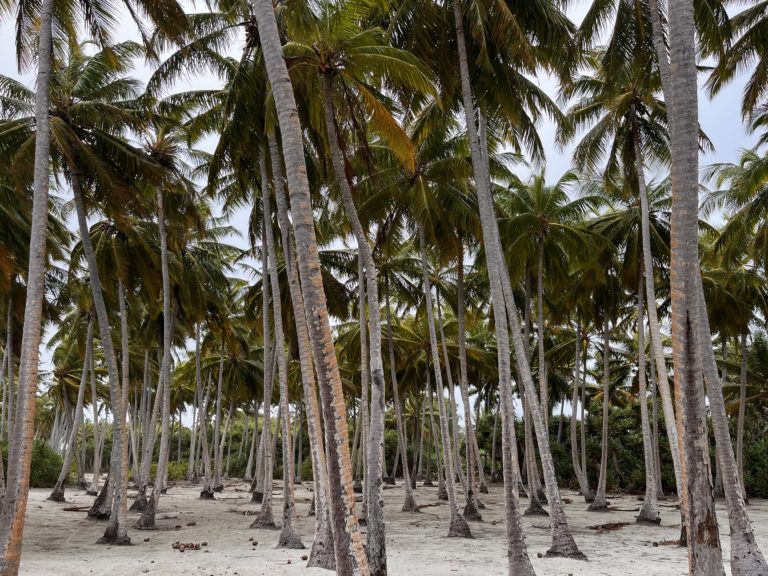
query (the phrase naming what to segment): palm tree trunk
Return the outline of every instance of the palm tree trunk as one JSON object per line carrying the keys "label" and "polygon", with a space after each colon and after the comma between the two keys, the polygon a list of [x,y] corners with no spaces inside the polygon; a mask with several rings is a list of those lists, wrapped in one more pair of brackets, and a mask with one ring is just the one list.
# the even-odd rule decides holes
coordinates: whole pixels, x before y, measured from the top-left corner
{"label": "palm tree trunk", "polygon": [[156,200],[158,227],[158,232],[160,243],[163,309],[162,357],[160,365],[159,381],[156,402],[160,401],[160,395],[162,389],[162,411],[160,445],[157,468],[150,499],[147,508],[142,514],[135,526],[139,529],[151,529],[155,527],[155,518],[161,493],[163,492],[169,458],[170,440],[170,432],[169,428],[170,420],[171,356],[171,346],[173,322],[173,314],[171,304],[171,293],[167,239],[163,193],[159,186],[156,190]]}
{"label": "palm tree trunk", "polygon": [[610,342],[609,336],[610,328],[610,324],[608,308],[603,309],[603,348],[602,352],[603,368],[603,387],[601,431],[601,450],[600,471],[597,489],[595,494],[595,498],[588,508],[591,511],[607,511],[608,507],[606,499],[607,468],[608,460],[608,433],[610,398],[611,385],[610,380],[610,350],[609,346]]}
{"label": "palm tree trunk", "polygon": [[655,281],[650,236],[650,212],[644,172],[642,152],[639,131],[636,125],[637,119],[633,109],[632,113],[635,169],[637,174],[639,195],[641,210],[641,237],[646,296],[652,355],[656,368],[658,387],[662,400],[665,423],[675,474],[678,496],[682,499],[685,490],[682,479],[681,461],[673,401],[669,383],[666,362],[662,344],[661,334],[656,305]]}
{"label": "palm tree trunk", "polygon": [[323,288],[305,160],[301,128],[293,90],[281,47],[273,6],[269,0],[257,0],[251,5],[257,20],[264,58],[276,106],[281,133],[290,200],[293,218],[299,273],[323,408],[328,455],[329,483],[335,489],[329,490],[337,575],[350,576],[356,571],[363,576],[369,575],[368,562],[355,512],[355,497],[352,485],[352,477],[344,396]]}
{"label": "palm tree trunk", "polygon": [[95,362],[92,354],[92,356],[89,368],[90,372],[91,395],[93,428],[93,455],[92,478],[91,485],[87,493],[90,495],[97,495],[99,491],[99,482],[101,462],[99,418],[98,400],[96,384],[95,369]]}
{"label": "palm tree trunk", "polygon": [[214,451],[214,468],[213,491],[218,492],[222,491],[223,487],[221,478],[222,472],[222,454],[218,448],[220,444],[221,424],[222,412],[221,408],[223,393],[223,382],[224,364],[225,346],[224,337],[223,333],[221,337],[219,366],[217,382],[215,408],[214,435],[213,443]]}
{"label": "palm tree trunk", "polygon": [[[256,487],[253,496],[256,501],[261,494],[261,508],[257,518],[251,523],[251,528],[261,528],[272,529],[276,528],[272,506],[273,464],[274,454],[272,447],[271,406],[276,368],[277,356],[273,348],[270,333],[270,280],[269,253],[266,241],[266,217],[262,218],[262,245],[261,249],[262,265],[262,305],[264,370],[263,391],[264,414],[262,428],[260,457],[257,463],[256,480]],[[275,348],[279,344],[275,341]]]}
{"label": "palm tree trunk", "polygon": [[274,136],[268,133],[272,172],[275,185],[275,192],[278,218],[289,281],[289,289],[293,306],[305,408],[315,488],[315,515],[316,519],[314,539],[307,566],[335,570],[335,560],[333,544],[334,540],[331,528],[331,512],[329,504],[329,493],[328,464],[326,458],[320,414],[317,385],[312,364],[312,353],[306,314],[296,261],[296,251],[292,236],[285,193],[283,173],[278,144]]}
{"label": "palm tree trunk", "polygon": [[[395,354],[393,333],[391,321],[391,309],[389,283],[389,278],[385,277],[386,284],[385,293],[386,325],[389,354],[390,374],[392,383],[398,438],[402,452],[407,456],[406,440],[404,430],[403,415],[399,397],[396,359]],[[403,512],[418,512],[418,508],[414,497],[407,457],[403,457],[403,470],[405,494],[404,503],[402,509]]]}
{"label": "palm tree trunk", "polygon": [[[366,317],[366,285],[362,253],[358,249],[358,317],[360,348],[360,369],[361,383],[360,420],[362,424],[360,430],[361,438],[357,448],[367,457],[367,445],[370,432],[369,393],[370,388],[369,375],[370,359],[368,345],[368,331]],[[368,489],[369,483],[367,459],[364,455],[361,459],[359,452],[358,457],[358,469],[362,469],[363,489],[362,516],[366,518],[367,514],[369,493]]]}
{"label": "palm tree trunk", "polygon": [[688,0],[669,0],[669,11],[671,62],[674,72],[667,100],[672,104],[670,111],[672,161],[671,276],[673,356],[675,372],[675,389],[680,401],[685,468],[687,530],[689,573],[693,575],[724,575],[720,541],[711,482],[706,416],[707,410],[704,391],[701,385],[702,363],[702,340],[696,340],[702,309],[696,283],[699,278],[698,236],[698,126],[696,60],[692,3]]}
{"label": "palm tree trunk", "polygon": [[[35,105],[35,144],[32,216],[30,231],[29,262],[26,280],[27,291],[22,338],[16,412],[13,429],[8,435],[9,445],[6,490],[0,509],[0,573],[12,576],[18,574],[27,499],[33,442],[39,362],[39,347],[43,325],[42,308],[45,295],[44,278],[46,267],[46,245],[48,225],[48,203],[50,163],[50,123],[49,110],[52,61],[52,21],[54,6],[54,0],[43,0],[40,4],[40,12]],[[13,391],[13,379],[9,377],[9,385]],[[14,362],[11,353],[10,366]]]}
{"label": "palm tree trunk", "polygon": [[77,447],[76,442],[78,431],[82,422],[83,416],[83,403],[90,363],[92,355],[93,335],[93,321],[89,317],[86,339],[86,347],[77,399],[72,426],[67,444],[61,471],[54,488],[48,499],[53,501],[64,502],[65,483],[70,470]]}
{"label": "palm tree trunk", "polygon": [[[212,377],[209,373],[209,378],[203,391],[199,407],[198,421],[199,425],[199,444],[201,451],[203,462],[204,487],[200,495],[200,499],[214,499],[213,492],[211,485],[211,480],[212,476],[207,433],[209,392],[212,385]],[[198,353],[196,360],[196,378],[200,380],[200,357]]]}
{"label": "palm tree trunk", "polygon": [[440,420],[441,436],[446,473],[446,487],[450,510],[450,520],[448,536],[453,537],[472,538],[471,532],[466,521],[459,512],[457,505],[455,486],[455,474],[450,434],[445,406],[444,392],[435,326],[433,315],[431,287],[426,249],[426,241],[423,229],[419,227],[419,240],[421,259],[423,270],[423,283],[431,350],[431,356],[434,369],[435,382]]}
{"label": "palm tree trunk", "polygon": [[[465,503],[468,499],[468,494],[467,489],[461,469],[461,461],[458,449],[458,419],[455,400],[455,389],[445,336],[440,298],[436,296],[437,322],[440,335],[440,342],[445,372],[448,386],[449,405],[451,406],[451,415],[452,457],[457,478],[459,478],[464,494]],[[475,509],[476,515],[470,518],[465,517],[466,520],[481,520],[479,513]]]}
{"label": "palm tree trunk", "polygon": [[539,389],[544,418],[544,423],[548,434],[549,430],[549,418],[550,414],[548,382],[546,376],[544,337],[543,291],[544,244],[542,238],[537,241],[538,246],[537,285],[537,336],[538,358],[538,371]]}
{"label": "palm tree trunk", "polygon": [[[577,416],[578,394],[580,386],[581,376],[581,350],[582,346],[581,335],[581,319],[577,315],[576,330],[576,353],[574,366],[575,370],[574,382],[571,400],[570,433],[571,457],[574,470],[581,492],[584,497],[586,502],[591,502],[594,497],[591,490],[584,470],[581,466],[579,460],[577,432]],[[582,404],[582,418],[584,413]]]}
{"label": "palm tree trunk", "polygon": [[[7,426],[8,438],[10,439],[13,433],[14,411],[14,406],[16,402],[16,394],[14,382],[14,362],[13,358],[14,338],[13,325],[14,321],[13,314],[13,301],[12,294],[9,292],[8,301],[7,321],[6,330],[6,342],[5,349],[7,353],[7,362],[3,365],[7,367],[8,374],[7,397],[8,402],[7,419]],[[4,421],[0,426],[6,425]]]}
{"label": "palm tree trunk", "polygon": [[95,253],[90,237],[85,206],[78,167],[70,161],[69,169],[77,216],[79,231],[89,273],[93,299],[93,305],[99,327],[102,348],[106,360],[112,408],[114,418],[113,427],[112,452],[118,456],[111,458],[116,462],[114,476],[114,492],[110,521],[100,542],[122,545],[131,543],[127,533],[127,485],[128,447],[126,433],[125,409],[119,376],[116,353],[113,346],[107,309],[104,297]]}
{"label": "palm tree trunk", "polygon": [[265,238],[268,252],[269,271],[272,293],[272,304],[279,382],[282,431],[283,491],[283,523],[277,548],[304,549],[296,523],[295,498],[295,471],[293,457],[289,403],[288,378],[288,367],[285,349],[285,338],[283,330],[282,306],[277,265],[277,253],[273,234],[270,197],[268,183],[266,154],[261,154],[260,161],[262,180],[262,200]]}
{"label": "palm tree trunk", "polygon": [[479,452],[475,428],[472,418],[469,399],[467,365],[465,315],[464,280],[464,254],[462,245],[459,251],[457,263],[457,315],[459,362],[460,367],[459,382],[465,421],[467,454],[467,473],[468,497],[464,512],[465,516],[472,515],[472,506],[476,511],[478,507],[477,497],[478,489],[475,473],[479,470],[480,485],[479,492],[488,493],[482,465],[479,458]]}
{"label": "palm tree trunk", "polygon": [[197,438],[200,421],[198,415],[199,409],[201,405],[201,395],[202,397],[200,370],[200,322],[195,322],[195,365],[196,369],[195,378],[195,394],[192,407],[193,413],[193,420],[191,434],[189,456],[187,470],[187,480],[192,481],[195,477],[195,461],[197,449]]}
{"label": "palm tree trunk", "polygon": [[[525,344],[523,340],[510,282],[503,256],[490,188],[490,179],[487,165],[482,160],[474,118],[469,69],[460,3],[456,2],[453,7],[457,38],[464,118],[468,133],[486,252],[491,249],[488,270],[492,288],[492,302],[496,311],[506,310],[518,364],[522,369],[524,394],[529,398],[543,466],[548,499],[551,507],[553,545],[548,554],[580,558],[585,557],[578,549],[568,527],[557,485],[547,431],[531,377]],[[506,322],[501,322],[496,328],[497,342],[500,342],[498,356],[506,361],[509,355],[504,354],[503,342],[508,339]],[[508,370],[500,370],[501,387],[505,394],[511,377]],[[507,495],[506,500],[509,515],[509,508],[515,501]],[[510,423],[508,430],[512,430],[513,416],[507,415],[506,421]],[[495,318],[503,319],[504,314],[494,314]],[[502,402],[502,410],[512,404]],[[507,521],[508,532],[513,529]],[[515,556],[510,550],[510,559]],[[505,328],[502,335],[500,327]]]}
{"label": "palm tree trunk", "polygon": [[747,497],[744,473],[743,457],[744,435],[744,428],[747,388],[747,332],[742,332],[740,342],[740,385],[738,415],[736,450],[737,467],[742,493],[742,497],[746,501]]}
{"label": "palm tree trunk", "polygon": [[657,497],[658,493],[656,482],[655,461],[649,416],[646,383],[645,332],[643,316],[645,307],[642,276],[638,288],[637,319],[638,347],[638,394],[641,416],[641,427],[643,440],[646,488],[645,497],[636,521],[638,523],[660,524],[661,520],[659,513]]}
{"label": "palm tree trunk", "polygon": [[334,172],[341,194],[345,212],[357,241],[359,254],[362,258],[366,277],[369,320],[370,368],[371,384],[370,433],[365,445],[367,449],[366,470],[367,485],[366,490],[367,545],[366,549],[369,569],[372,576],[385,576],[387,572],[386,563],[386,545],[384,520],[382,504],[383,470],[384,414],[385,407],[383,363],[381,349],[381,327],[377,272],[367,236],[358,217],[351,189],[345,175],[343,156],[339,142],[333,105],[332,81],[330,75],[324,75],[322,85],[326,127]]}

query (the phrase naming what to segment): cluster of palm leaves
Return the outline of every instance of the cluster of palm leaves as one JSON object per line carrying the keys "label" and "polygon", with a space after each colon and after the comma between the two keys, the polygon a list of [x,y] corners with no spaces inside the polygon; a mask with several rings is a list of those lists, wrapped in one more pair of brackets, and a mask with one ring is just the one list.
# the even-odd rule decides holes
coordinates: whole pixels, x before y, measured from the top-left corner
{"label": "cluster of palm leaves", "polygon": [[[279,547],[304,547],[295,520],[294,488],[306,436],[315,484],[316,531],[309,563],[345,574],[387,574],[382,486],[389,468],[383,449],[388,409],[393,416],[405,492],[404,511],[418,511],[412,484],[429,478],[433,452],[440,491],[450,503],[449,536],[472,537],[468,521],[479,520],[488,464],[474,430],[480,413],[494,413],[502,431],[500,457],[505,497],[510,574],[534,574],[523,539],[519,498],[525,491],[529,514],[550,506],[552,555],[584,558],[569,530],[552,457],[551,414],[570,410],[570,446],[576,483],[593,510],[607,509],[608,422],[611,406],[640,405],[647,491],[638,521],[659,523],[659,435],[667,433],[678,495],[689,497],[685,473],[709,481],[711,464],[706,444],[706,417],[694,423],[696,388],[705,379],[717,449],[718,483],[727,498],[733,538],[751,551],[733,561],[734,574],[766,569],[744,509],[744,424],[747,408],[765,411],[765,381],[757,359],[748,362],[751,342],[761,343],[766,309],[768,158],[766,3],[755,3],[731,18],[719,2],[594,1],[577,27],[556,2],[389,0],[219,2],[187,15],[175,1],[125,3],[140,32],[141,42],[111,43],[112,4],[43,2],[17,5],[19,66],[37,65],[37,90],[0,76],[0,299],[3,315],[0,438],[10,444],[0,523],[4,570],[17,572],[30,458],[32,436],[46,437],[65,459],[52,499],[62,500],[70,467],[92,470],[93,515],[109,519],[103,541],[129,544],[127,490],[132,476],[139,529],[151,528],[167,479],[173,433],[186,444],[188,480],[203,478],[201,499],[222,490],[235,421],[245,422],[238,451],[248,459],[245,475],[261,508],[252,526],[275,527],[271,491],[277,463],[281,463],[284,501]],[[679,330],[681,181],[678,140],[686,108],[673,98],[684,76],[670,67],[677,53],[675,5],[687,6],[701,57],[712,60],[706,86],[714,94],[739,74],[749,71],[741,110],[760,140],[737,164],[712,165],[685,190],[705,197],[701,218],[688,217],[695,234],[693,278],[700,276],[702,306],[689,283],[688,314],[704,320],[684,337]],[[559,145],[575,144],[571,170],[548,182],[539,127],[544,117],[556,124]],[[598,484],[592,488],[584,459],[586,418],[603,423]],[[53,369],[38,386],[38,348],[43,327],[48,329]],[[694,120],[685,132],[694,153],[714,147]],[[683,500],[682,526],[700,546],[696,511]],[[178,91],[180,81],[206,74],[217,79],[213,88]],[[560,82],[559,105],[536,82],[547,73]],[[699,373],[673,378],[670,347],[676,368],[683,354]],[[247,230],[232,230],[228,219],[243,208],[251,213]],[[131,76],[141,58],[152,67],[146,86]],[[109,438],[108,479],[99,481],[105,439]],[[245,250],[230,244],[238,232],[248,239]],[[91,439],[93,463],[78,449]],[[523,436],[518,443],[514,421],[523,417]],[[45,398],[35,424],[36,394]],[[355,506],[355,488],[363,492],[362,510]],[[0,17],[17,7],[0,1]],[[700,341],[698,355],[683,344]]]}

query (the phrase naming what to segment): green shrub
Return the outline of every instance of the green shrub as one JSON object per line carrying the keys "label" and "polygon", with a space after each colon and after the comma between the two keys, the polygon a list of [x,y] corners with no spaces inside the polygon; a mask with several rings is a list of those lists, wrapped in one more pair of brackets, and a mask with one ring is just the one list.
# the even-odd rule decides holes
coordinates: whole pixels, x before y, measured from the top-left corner
{"label": "green shrub", "polygon": [[302,463],[300,471],[300,476],[303,481],[313,481],[313,474],[312,461],[311,457],[306,457]]}
{"label": "green shrub", "polygon": [[[63,463],[62,457],[55,452],[45,441],[39,440],[35,440],[32,452],[32,457],[30,473],[30,487],[39,488],[50,488],[55,485],[62,467]],[[7,459],[7,444],[2,447],[2,455],[6,471],[8,466]]]}
{"label": "green shrub", "polygon": [[243,454],[239,458],[235,455],[231,456],[228,469],[230,477],[239,478],[244,478],[248,459],[247,455]]}

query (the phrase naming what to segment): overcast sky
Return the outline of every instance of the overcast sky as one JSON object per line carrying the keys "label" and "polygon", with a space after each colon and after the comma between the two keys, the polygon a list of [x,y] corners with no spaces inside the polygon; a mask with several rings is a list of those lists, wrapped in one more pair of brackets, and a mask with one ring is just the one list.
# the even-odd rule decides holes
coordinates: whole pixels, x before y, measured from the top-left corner
{"label": "overcast sky", "polygon": [[[753,146],[756,138],[747,134],[740,116],[740,97],[744,82],[743,78],[739,78],[711,100],[702,92],[700,96],[700,122],[715,146],[715,151],[701,157],[702,165],[718,162],[732,162],[737,160],[740,149]],[[28,86],[34,86],[34,70],[20,75],[16,67],[14,40],[15,32],[13,22],[7,21],[0,25],[0,73],[20,80]],[[548,179],[555,180],[570,167],[570,149],[559,150],[554,143],[554,125],[544,120],[540,127],[540,134],[546,150]],[[230,224],[242,232],[242,236],[230,239],[232,243],[245,248],[246,231],[248,219],[247,210],[242,210],[231,218]],[[217,85],[214,77],[188,78],[177,86],[177,90],[209,88]],[[116,40],[138,39],[133,24],[126,17],[117,29]],[[579,22],[589,3],[577,1],[570,10],[569,15],[574,21]],[[554,99],[557,95],[558,86],[552,78],[544,77],[538,79],[541,85]],[[152,70],[142,62],[137,62],[134,76],[146,82]],[[50,352],[44,351],[44,364],[49,364]],[[61,195],[67,195],[67,191],[61,191]],[[214,144],[209,143],[208,149]]]}

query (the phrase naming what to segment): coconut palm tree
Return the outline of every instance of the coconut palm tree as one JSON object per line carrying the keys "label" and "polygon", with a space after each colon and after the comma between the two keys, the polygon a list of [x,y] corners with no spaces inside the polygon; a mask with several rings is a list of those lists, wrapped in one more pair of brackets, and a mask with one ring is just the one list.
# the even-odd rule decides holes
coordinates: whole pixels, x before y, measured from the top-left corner
{"label": "coconut palm tree", "polygon": [[311,207],[307,174],[301,131],[296,102],[283,54],[273,6],[267,0],[259,0],[252,5],[259,28],[259,33],[267,72],[275,100],[282,140],[282,144],[298,259],[297,264],[306,309],[313,311],[309,322],[309,332],[321,396],[326,429],[326,443],[329,454],[329,481],[332,486],[342,486],[342,491],[331,490],[330,494],[337,573],[346,576],[351,576],[356,569],[363,573],[368,573],[368,564],[354,509],[354,497],[345,404],[337,360],[334,353],[328,313],[326,306]]}

